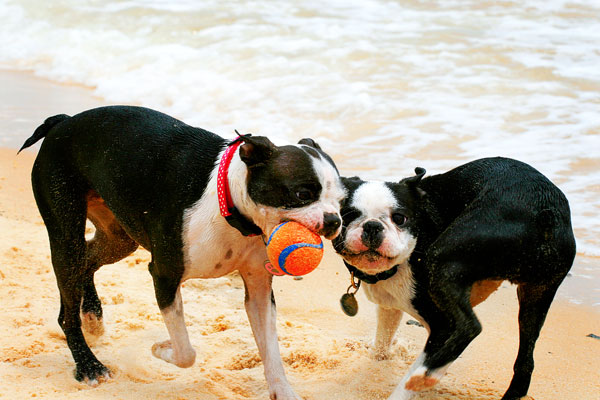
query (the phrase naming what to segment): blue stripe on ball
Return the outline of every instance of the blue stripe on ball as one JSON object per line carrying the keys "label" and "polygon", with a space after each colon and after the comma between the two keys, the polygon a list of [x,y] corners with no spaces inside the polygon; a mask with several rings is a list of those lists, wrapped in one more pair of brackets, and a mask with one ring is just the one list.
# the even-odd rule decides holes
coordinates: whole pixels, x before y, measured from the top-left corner
{"label": "blue stripe on ball", "polygon": [[290,221],[286,221],[277,226],[273,231],[269,237],[268,241],[267,242],[267,247],[270,243],[270,242],[277,231],[282,227]]}
{"label": "blue stripe on ball", "polygon": [[278,258],[278,262],[280,269],[284,271],[287,275],[295,275],[288,272],[285,268],[285,262],[288,256],[295,250],[299,248],[306,247],[321,249],[324,247],[322,242],[319,244],[301,243],[297,243],[289,246],[282,250]]}

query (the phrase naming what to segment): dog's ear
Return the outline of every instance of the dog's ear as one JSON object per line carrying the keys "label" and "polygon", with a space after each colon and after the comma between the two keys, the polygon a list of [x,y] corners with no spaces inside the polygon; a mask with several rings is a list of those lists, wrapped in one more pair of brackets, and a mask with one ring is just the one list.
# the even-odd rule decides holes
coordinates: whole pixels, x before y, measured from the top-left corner
{"label": "dog's ear", "polygon": [[353,191],[357,189],[364,181],[357,176],[353,176],[355,177],[341,177],[342,185],[343,183],[344,187],[350,191]]}
{"label": "dog's ear", "polygon": [[302,138],[298,143],[298,144],[307,145],[311,147],[315,148],[319,150],[323,150],[321,148],[313,139],[309,138]]}
{"label": "dog's ear", "polygon": [[239,152],[241,160],[249,167],[255,167],[263,164],[272,157],[274,150],[275,152],[276,147],[268,138],[259,136],[240,135],[244,143],[240,147]]}
{"label": "dog's ear", "polygon": [[417,186],[423,177],[426,173],[425,169],[421,167],[416,167],[415,170],[415,176],[403,179],[403,182],[407,184],[409,186]]}
{"label": "dog's ear", "polygon": [[357,176],[352,177],[340,177],[342,183],[345,189],[345,195],[341,203],[341,207],[345,207],[351,195],[365,182]]}
{"label": "dog's ear", "polygon": [[417,167],[415,169],[415,176],[403,179],[400,183],[405,184],[408,188],[416,191],[420,197],[423,197],[426,193],[418,186],[426,172],[425,168]]}

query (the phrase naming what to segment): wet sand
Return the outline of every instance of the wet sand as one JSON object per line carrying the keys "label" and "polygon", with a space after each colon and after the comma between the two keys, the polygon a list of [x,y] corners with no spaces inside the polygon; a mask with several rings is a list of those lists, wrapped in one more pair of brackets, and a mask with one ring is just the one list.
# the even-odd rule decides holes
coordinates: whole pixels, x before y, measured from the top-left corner
{"label": "wet sand", "polygon": [[[179,369],[153,357],[150,350],[153,343],[166,339],[167,334],[154,298],[151,279],[147,271],[148,253],[142,249],[117,264],[103,267],[96,275],[96,285],[104,306],[106,334],[99,338],[89,338],[94,352],[114,373],[113,379],[93,389],[73,379],[73,362],[57,322],[59,299],[51,264],[46,232],[32,196],[29,175],[35,152],[27,150],[17,156],[14,148],[0,149],[0,296],[3,300],[3,311],[0,315],[0,373],[3,387],[0,398],[89,399],[268,399],[262,366],[243,307],[244,290],[241,279],[235,275],[218,279],[187,281],[183,292],[185,313],[191,340],[198,353],[196,364],[188,369]],[[339,308],[338,301],[350,282],[346,269],[328,244],[322,266],[301,280],[275,277],[280,346],[288,377],[296,391],[305,399],[330,399],[359,400],[386,399],[427,340],[425,329],[404,323],[410,318],[406,315],[399,330],[393,358],[387,361],[375,361],[369,357],[369,347],[375,328],[374,306],[359,292],[360,312],[355,318],[346,317]],[[529,394],[536,399],[597,399],[600,392],[600,341],[586,336],[592,333],[600,336],[600,314],[589,307],[572,305],[560,296],[552,306],[536,349],[536,366]],[[509,384],[518,344],[517,307],[515,287],[504,283],[500,289],[476,309],[484,330],[451,367],[446,376],[436,388],[420,395],[419,399],[498,399]],[[50,110],[43,99],[72,97],[71,108],[84,109],[96,101],[85,95],[85,89],[50,84],[39,89],[39,107],[25,115],[22,127],[31,124],[27,136],[46,116],[71,110]],[[3,104],[26,104],[28,99],[6,96],[2,91]],[[0,137],[7,137],[6,125],[1,125]]]}

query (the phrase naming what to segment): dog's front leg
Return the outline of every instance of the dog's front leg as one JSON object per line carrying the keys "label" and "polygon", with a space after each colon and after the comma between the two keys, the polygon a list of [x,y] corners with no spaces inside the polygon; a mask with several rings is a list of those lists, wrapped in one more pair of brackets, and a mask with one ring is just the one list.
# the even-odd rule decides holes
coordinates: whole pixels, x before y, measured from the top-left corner
{"label": "dog's front leg", "polygon": [[423,352],[412,364],[400,383],[388,399],[389,400],[409,400],[413,398],[418,392],[417,391],[409,390],[405,387],[408,380],[412,377],[415,371],[423,367],[423,363],[425,359],[425,353]]}
{"label": "dog's front leg", "polygon": [[427,369],[424,364],[427,358],[427,354],[424,350],[413,363],[405,375],[388,400],[407,400],[411,399],[422,390],[431,388],[433,386],[442,378],[450,365],[451,364],[432,370]]}
{"label": "dog's front leg", "polygon": [[279,350],[276,328],[276,311],[272,288],[272,275],[261,267],[255,268],[242,269],[240,272],[245,284],[246,293],[245,306],[250,323],[264,368],[265,377],[269,388],[270,399],[276,400],[300,400],[299,396],[294,392],[286,378]]}
{"label": "dog's front leg", "polygon": [[401,310],[385,308],[380,305],[377,308],[377,327],[373,350],[372,351],[372,357],[378,360],[384,360],[390,358],[390,348],[394,335],[397,330],[403,314]]}
{"label": "dog's front leg", "polygon": [[182,298],[181,294],[180,287],[177,288],[173,302],[167,307],[161,308],[161,312],[170,337],[170,340],[154,344],[152,348],[153,355],[158,358],[183,368],[191,367],[194,364],[196,353],[190,342],[184,319]]}

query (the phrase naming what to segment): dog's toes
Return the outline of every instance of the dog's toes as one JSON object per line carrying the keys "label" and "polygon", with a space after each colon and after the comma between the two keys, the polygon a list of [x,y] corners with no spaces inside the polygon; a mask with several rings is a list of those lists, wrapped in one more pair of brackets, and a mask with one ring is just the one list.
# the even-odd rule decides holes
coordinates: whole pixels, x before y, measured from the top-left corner
{"label": "dog's toes", "polygon": [[88,385],[94,387],[98,386],[99,384],[107,381],[111,378],[111,374],[110,370],[101,363],[97,361],[93,361],[86,364],[87,365],[78,366],[75,371],[75,376],[76,380],[85,382]]}
{"label": "dog's toes", "polygon": [[431,388],[438,382],[438,379],[424,374],[419,375],[415,375],[410,378],[405,385],[405,389],[412,391],[420,391]]}
{"label": "dog's toes", "polygon": [[[383,345],[378,345],[373,342],[370,343],[366,346],[369,352],[369,357],[377,361],[381,361],[388,360],[392,359],[399,350],[396,346],[398,341],[394,340],[389,346]],[[400,348],[401,352],[402,350],[401,346]]]}
{"label": "dog's toes", "polygon": [[296,394],[285,378],[286,377],[282,377],[275,382],[269,382],[269,400],[302,400],[302,398]]}
{"label": "dog's toes", "polygon": [[181,368],[186,368],[190,367],[194,364],[196,355],[195,350],[191,346],[178,357],[176,355],[173,349],[172,343],[169,339],[165,341],[156,343],[152,347],[152,353],[155,357],[167,362],[175,365]]}
{"label": "dog's toes", "polygon": [[270,393],[270,400],[303,400],[302,398],[293,392],[293,390],[288,390],[290,391],[285,391],[285,393],[279,392],[274,392]]}
{"label": "dog's toes", "polygon": [[388,349],[377,349],[375,348],[370,350],[369,354],[371,358],[377,361],[381,361],[388,360],[392,358],[392,354],[390,353]]}
{"label": "dog's toes", "polygon": [[89,379],[85,378],[84,381],[86,384],[92,387],[95,387],[102,383],[107,382],[112,376],[109,371],[108,371],[94,379]]}
{"label": "dog's toes", "polygon": [[174,364],[174,361],[172,345],[170,340],[165,340],[167,341],[159,342],[155,343],[152,347],[152,353],[155,357]]}

